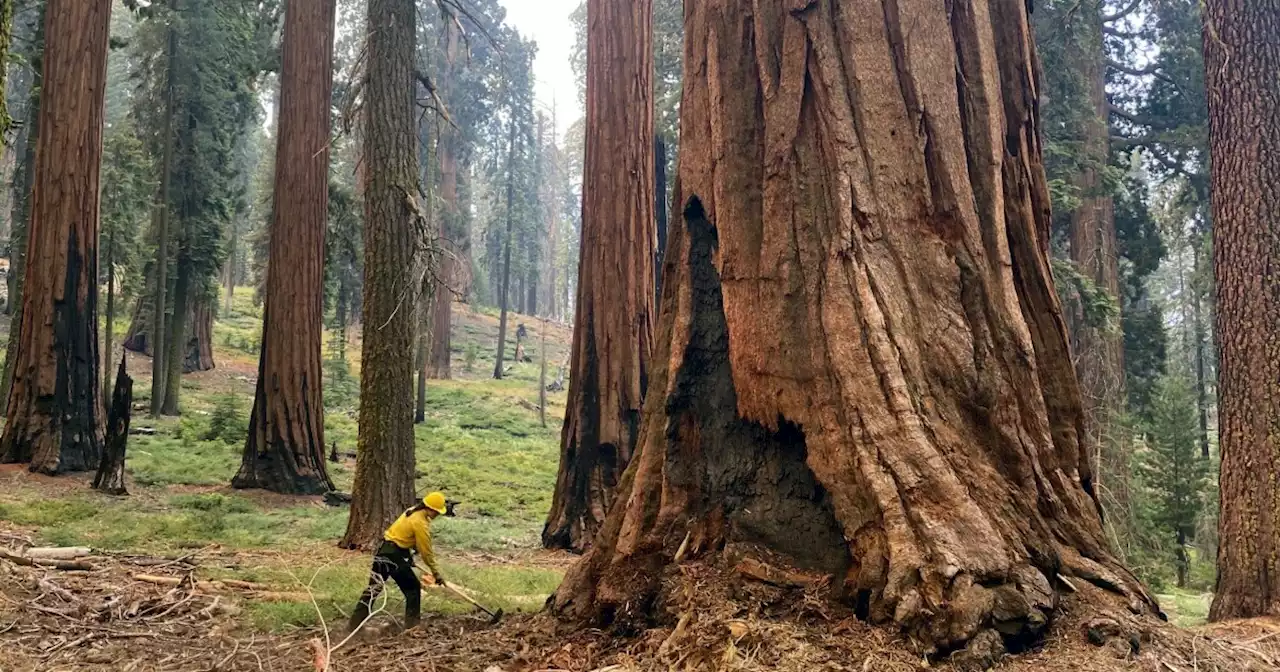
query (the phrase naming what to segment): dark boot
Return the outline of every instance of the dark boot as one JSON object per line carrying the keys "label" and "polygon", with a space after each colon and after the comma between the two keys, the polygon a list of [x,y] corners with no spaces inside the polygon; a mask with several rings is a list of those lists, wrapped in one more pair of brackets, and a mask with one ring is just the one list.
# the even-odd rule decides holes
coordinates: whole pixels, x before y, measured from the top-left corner
{"label": "dark boot", "polygon": [[405,629],[407,630],[417,626],[420,622],[421,601],[420,592],[416,591],[412,591],[405,594],[406,611],[405,618]]}
{"label": "dark boot", "polygon": [[353,632],[362,625],[369,616],[370,612],[368,604],[362,600],[353,611],[349,621],[349,632]]}

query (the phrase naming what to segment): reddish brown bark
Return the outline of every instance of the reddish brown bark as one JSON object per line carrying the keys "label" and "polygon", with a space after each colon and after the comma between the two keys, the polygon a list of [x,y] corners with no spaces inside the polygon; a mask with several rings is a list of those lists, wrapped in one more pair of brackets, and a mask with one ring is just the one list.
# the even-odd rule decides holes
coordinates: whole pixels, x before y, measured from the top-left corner
{"label": "reddish brown bark", "polygon": [[[182,365],[182,374],[211,370],[217,367],[213,354],[213,313],[211,299],[199,299],[189,304],[187,312],[187,338]],[[154,341],[151,337],[151,329],[155,326],[151,316],[154,306],[154,299],[148,296],[141,297],[135,308],[130,324],[121,346],[126,350],[152,357]]]}
{"label": "reddish brown bark", "polygon": [[30,463],[30,470],[50,474],[96,468],[102,452],[103,430],[99,360],[97,301],[99,218],[99,167],[102,154],[103,111],[111,0],[50,0],[47,8],[40,116],[23,295],[22,321],[15,355],[5,428],[0,443],[0,461]]}
{"label": "reddish brown bark", "polygon": [[1204,44],[1210,130],[1214,267],[1217,291],[1216,329],[1219,357],[1219,425],[1221,458],[1218,579],[1209,618],[1216,620],[1280,614],[1280,490],[1275,483],[1280,461],[1276,430],[1280,415],[1280,277],[1274,271],[1280,256],[1280,105],[1280,0],[1209,0],[1206,4]]}
{"label": "reddish brown bark", "polygon": [[[1103,171],[1109,160],[1109,104],[1105,90],[1105,47],[1103,43],[1102,18],[1099,13],[1091,23],[1080,23],[1081,29],[1071,34],[1078,47],[1071,50],[1073,68],[1081,79],[1089,83],[1090,104],[1095,114],[1083,130],[1082,146],[1084,169],[1073,181],[1080,194],[1080,204],[1071,215],[1069,231],[1069,253],[1079,272],[1119,303],[1119,257],[1113,198],[1104,182]],[[1101,496],[1110,509],[1127,518],[1129,502],[1129,470],[1126,443],[1114,430],[1126,403],[1123,352],[1123,336],[1117,315],[1113,324],[1099,325],[1087,322],[1082,306],[1077,305],[1067,313],[1069,334],[1085,412],[1085,429],[1089,447],[1095,451],[1095,481]]]}
{"label": "reddish brown bark", "polygon": [[[445,250],[432,303],[430,350],[425,372],[429,379],[451,379],[451,349],[452,308],[456,293],[464,284],[458,261],[461,251],[460,242],[463,235],[458,206],[458,165],[457,156],[459,140],[457,131],[445,123],[441,128],[437,145],[437,151],[440,176],[441,219]],[[445,31],[445,59],[438,81],[440,95],[447,101],[452,99],[459,39],[456,25],[450,22]]]}
{"label": "reddish brown bark", "polygon": [[364,335],[361,361],[358,454],[348,526],[340,545],[347,548],[368,547],[380,540],[383,529],[413,501],[414,451],[413,418],[413,360],[415,311],[401,308],[415,253],[414,227],[407,194],[417,194],[413,68],[416,9],[414,0],[369,0],[364,119],[365,211],[365,275],[363,309]]}
{"label": "reddish brown bark", "polygon": [[588,0],[586,139],[579,274],[568,405],[562,436],[560,465],[552,507],[542,535],[544,546],[582,550],[590,544],[613,499],[620,478],[635,450],[653,340],[654,296],[654,193],[652,1],[640,0],[630,3]]}
{"label": "reddish brown bark", "polygon": [[1038,77],[1026,7],[1022,0],[992,0],[774,3],[710,0],[687,4],[678,197],[684,219],[671,227],[664,271],[662,315],[636,455],[592,549],[568,573],[551,606],[565,618],[633,628],[659,617],[663,573],[683,545],[685,558],[711,560],[730,545],[750,558],[759,547],[799,568],[829,575],[834,593],[872,621],[895,624],[928,648],[946,652],[991,629],[1013,648],[1035,643],[1059,609],[1062,576],[1095,583],[1149,614],[1156,604],[1106,546],[1081,429],[1084,416],[1048,258],[1048,199],[1037,126]]}
{"label": "reddish brown bark", "polygon": [[278,141],[263,334],[256,393],[241,467],[231,484],[237,488],[260,488],[288,494],[321,494],[335,489],[326,469],[322,393],[322,351],[325,243],[328,212],[328,185],[335,0],[292,1],[286,7],[283,39]]}

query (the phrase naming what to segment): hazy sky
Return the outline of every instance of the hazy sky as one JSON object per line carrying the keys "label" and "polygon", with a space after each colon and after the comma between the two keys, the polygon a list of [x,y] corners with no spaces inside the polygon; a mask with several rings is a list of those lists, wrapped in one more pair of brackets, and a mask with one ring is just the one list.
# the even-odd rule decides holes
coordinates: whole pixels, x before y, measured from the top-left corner
{"label": "hazy sky", "polygon": [[557,110],[557,123],[562,138],[564,130],[582,114],[577,101],[576,83],[569,63],[574,37],[569,15],[582,0],[500,0],[507,11],[507,22],[523,34],[537,42],[538,51],[534,67],[537,84],[536,95],[545,112],[549,113],[554,99]]}

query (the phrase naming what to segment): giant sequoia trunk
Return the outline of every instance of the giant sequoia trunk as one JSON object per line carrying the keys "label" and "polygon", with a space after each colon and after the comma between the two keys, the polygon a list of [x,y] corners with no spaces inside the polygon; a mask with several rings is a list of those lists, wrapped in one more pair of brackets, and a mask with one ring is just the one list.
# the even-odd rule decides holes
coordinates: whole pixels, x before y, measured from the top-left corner
{"label": "giant sequoia trunk", "polygon": [[560,466],[552,506],[542,537],[545,546],[581,550],[590,545],[614,497],[615,488],[635,450],[652,346],[654,306],[654,192],[652,0],[619,3],[608,0],[589,0],[586,142],[578,290],[567,413],[562,433]]}
{"label": "giant sequoia trunk", "polygon": [[1280,259],[1276,241],[1280,233],[1280,92],[1280,0],[1209,0],[1206,4],[1204,43],[1210,129],[1214,266],[1217,291],[1216,329],[1219,353],[1221,493],[1217,590],[1209,616],[1214,620],[1280,614],[1280,492],[1274,480],[1280,465],[1275,433],[1280,417],[1280,351],[1280,277],[1273,271]]}
{"label": "giant sequoia trunk", "polygon": [[241,468],[232,481],[233,488],[260,488],[288,494],[320,494],[335,489],[326,469],[322,393],[322,349],[325,245],[328,211],[329,152],[335,0],[312,0],[287,4],[282,51],[279,129],[264,322],[257,386]]}
{"label": "giant sequoia trunk", "polygon": [[96,468],[102,452],[103,430],[99,360],[97,297],[99,220],[99,167],[102,153],[103,113],[111,0],[50,0],[47,12],[39,133],[37,144],[20,332],[10,336],[17,339],[4,433],[0,443],[0,462],[30,462],[31,470],[50,474]]}
{"label": "giant sequoia trunk", "polygon": [[415,311],[402,308],[415,252],[414,232],[408,194],[416,194],[416,165],[413,62],[416,8],[414,0],[369,0],[365,108],[364,163],[367,167],[365,202],[365,271],[363,313],[365,326],[361,361],[358,453],[349,523],[341,545],[348,548],[367,547],[380,540],[383,529],[413,500],[414,454],[413,417],[413,360]]}
{"label": "giant sequoia trunk", "polygon": [[787,5],[736,0],[687,3],[678,199],[684,214],[669,234],[657,344],[636,454],[592,549],[569,573],[553,599],[553,609],[566,618],[630,627],[653,619],[664,572],[682,546],[682,557],[712,559],[718,553],[760,553],[832,576],[831,588],[871,621],[895,624],[925,645],[945,652],[992,628],[1019,648],[1037,640],[1059,608],[1064,579],[1093,582],[1139,610],[1156,610],[1146,590],[1108,549],[1092,487],[1080,397],[1048,261],[1048,199],[1037,126],[1037,69],[1023,0],[933,2],[822,0]]}
{"label": "giant sequoia trunk", "polygon": [[[466,232],[461,230],[462,220],[458,205],[458,165],[459,133],[445,123],[440,129],[437,145],[438,164],[440,173],[441,220],[445,249],[437,285],[431,303],[431,334],[425,372],[429,379],[449,379],[451,375],[451,349],[452,307],[455,295],[461,286],[460,243]],[[457,28],[452,21],[445,28],[445,60],[439,78],[439,92],[445,101],[452,101],[459,36]]]}
{"label": "giant sequoia trunk", "polygon": [[[1084,34],[1071,34],[1078,46],[1069,50],[1073,68],[1088,88],[1088,100],[1093,113],[1082,129],[1083,168],[1073,181],[1080,194],[1079,205],[1071,215],[1069,230],[1069,254],[1079,271],[1115,300],[1119,301],[1119,256],[1113,198],[1104,182],[1103,173],[1109,161],[1109,104],[1105,90],[1105,51],[1100,3],[1080,10],[1089,13],[1089,20],[1081,22]],[[1086,319],[1083,306],[1076,306],[1067,313],[1069,334],[1081,391],[1088,445],[1096,451],[1095,484],[1108,507],[1126,518],[1129,501],[1129,462],[1125,443],[1112,431],[1126,402],[1123,354],[1123,337],[1117,314],[1114,324],[1092,324]]]}
{"label": "giant sequoia trunk", "polygon": [[[182,363],[182,374],[213,370],[217,366],[213,356],[213,321],[212,298],[199,298],[188,304],[186,321],[189,327]],[[154,357],[154,341],[151,337],[151,331],[154,326],[152,316],[154,309],[154,299],[151,295],[141,297],[137,303],[122,345],[124,349],[150,357]]]}

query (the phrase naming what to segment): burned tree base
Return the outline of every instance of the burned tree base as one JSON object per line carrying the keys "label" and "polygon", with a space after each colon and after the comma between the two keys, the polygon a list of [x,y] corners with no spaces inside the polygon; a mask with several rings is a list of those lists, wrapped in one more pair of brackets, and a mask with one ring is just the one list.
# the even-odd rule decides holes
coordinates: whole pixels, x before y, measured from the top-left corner
{"label": "burned tree base", "polygon": [[882,419],[861,417],[860,432],[889,432],[881,442],[851,438],[777,416],[772,427],[740,417],[740,394],[731,360],[726,301],[714,259],[719,239],[696,198],[686,210],[687,228],[675,233],[671,253],[685,255],[681,276],[668,292],[680,292],[679,311],[665,316],[659,343],[672,343],[671,367],[658,369],[651,386],[637,454],[617,489],[618,502],[610,510],[591,550],[568,574],[554,597],[551,609],[563,619],[635,633],[655,624],[654,615],[673,598],[662,579],[684,561],[746,569],[739,572],[760,583],[807,590],[873,624],[890,624],[920,643],[926,654],[941,656],[972,647],[1018,653],[1039,644],[1062,606],[1063,595],[1090,583],[1131,613],[1154,617],[1159,611],[1141,584],[1108,553],[1093,502],[1079,484],[1063,473],[1042,474],[1040,481],[1029,486],[1010,481],[976,453],[969,463],[970,472],[981,472],[982,485],[967,482],[950,459],[925,460],[925,446],[905,442],[888,428],[872,430]]}
{"label": "burned tree base", "polygon": [[128,375],[126,365],[127,357],[122,357],[117,375],[107,420],[106,436],[103,455],[92,488],[113,495],[127,495],[125,476],[126,451],[131,418],[133,379]]}

